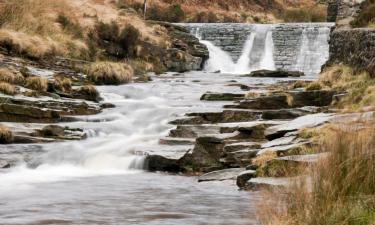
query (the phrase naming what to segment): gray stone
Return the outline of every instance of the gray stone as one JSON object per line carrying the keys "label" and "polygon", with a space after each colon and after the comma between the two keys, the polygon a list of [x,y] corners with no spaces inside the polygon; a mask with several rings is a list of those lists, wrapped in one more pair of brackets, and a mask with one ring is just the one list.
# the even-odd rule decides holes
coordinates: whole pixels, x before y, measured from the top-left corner
{"label": "gray stone", "polygon": [[210,172],[203,175],[198,178],[198,182],[209,181],[215,181],[232,180],[236,179],[239,174],[246,170],[243,168],[234,168],[230,169],[226,169],[217,171]]}
{"label": "gray stone", "polygon": [[265,130],[265,134],[267,138],[267,139],[271,140],[284,136],[286,133],[298,130],[305,128],[313,128],[328,122],[333,118],[333,114],[319,113],[318,114],[314,114],[303,116],[291,121],[287,122],[283,124],[270,127]]}
{"label": "gray stone", "polygon": [[247,170],[242,172],[237,176],[237,180],[236,183],[239,188],[242,189],[246,187],[248,181],[251,179],[256,177],[256,171],[254,170]]}

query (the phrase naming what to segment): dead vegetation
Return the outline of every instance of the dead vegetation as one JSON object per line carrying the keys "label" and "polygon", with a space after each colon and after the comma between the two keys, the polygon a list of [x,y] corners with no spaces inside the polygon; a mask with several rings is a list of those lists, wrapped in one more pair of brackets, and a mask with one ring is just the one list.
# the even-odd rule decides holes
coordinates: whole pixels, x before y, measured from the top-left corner
{"label": "dead vegetation", "polygon": [[25,87],[39,92],[46,92],[48,88],[48,82],[47,78],[34,76],[33,77],[29,77],[26,79],[26,83]]}
{"label": "dead vegetation", "polygon": [[0,82],[0,92],[7,95],[12,95],[13,97],[13,95],[17,94],[17,89],[11,84],[4,82]]}
{"label": "dead vegetation", "polygon": [[0,125],[0,143],[2,144],[6,144],[11,143],[13,139],[13,135],[9,128],[3,125]]}
{"label": "dead vegetation", "polygon": [[375,220],[375,142],[373,138],[375,131],[372,124],[356,124],[362,129],[355,129],[357,126],[353,125],[349,127],[337,127],[326,134],[319,146],[322,151],[329,151],[328,156],[319,160],[309,173],[310,180],[301,179],[297,182],[283,195],[273,193],[273,199],[262,205],[260,215],[263,224],[298,225],[313,225],[320,224],[324,225],[333,224],[357,224],[372,225]]}
{"label": "dead vegetation", "polygon": [[134,70],[128,65],[129,64],[117,62],[119,63],[111,62],[96,62],[98,63],[93,63],[88,66],[86,70],[87,75],[89,80],[98,85],[115,85],[122,84],[130,82],[133,76]]}
{"label": "dead vegetation", "polygon": [[22,74],[17,71],[11,70],[7,68],[0,68],[0,82],[4,82],[16,85],[23,85],[25,81],[25,80]]}

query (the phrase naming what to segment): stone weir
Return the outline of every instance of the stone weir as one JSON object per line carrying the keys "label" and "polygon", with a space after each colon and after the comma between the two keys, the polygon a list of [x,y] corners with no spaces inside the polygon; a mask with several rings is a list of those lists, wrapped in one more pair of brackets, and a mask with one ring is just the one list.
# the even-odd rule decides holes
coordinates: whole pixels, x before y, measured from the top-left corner
{"label": "stone weir", "polygon": [[335,24],[331,23],[307,23],[285,24],[214,24],[180,24],[189,29],[191,33],[195,35],[201,40],[208,41],[217,47],[228,53],[234,62],[239,60],[246,50],[246,42],[252,38],[251,49],[249,57],[250,61],[250,67],[254,69],[261,69],[261,62],[266,54],[271,51],[273,60],[272,64],[275,69],[290,70],[296,70],[304,72],[308,76],[316,76],[320,71],[321,67],[329,57],[329,46],[328,41],[331,28]]}

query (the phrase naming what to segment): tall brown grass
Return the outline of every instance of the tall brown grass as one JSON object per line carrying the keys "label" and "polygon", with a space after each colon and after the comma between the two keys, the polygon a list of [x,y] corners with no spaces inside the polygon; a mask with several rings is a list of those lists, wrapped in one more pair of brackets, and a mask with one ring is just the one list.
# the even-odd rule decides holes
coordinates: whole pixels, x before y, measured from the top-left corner
{"label": "tall brown grass", "polygon": [[26,83],[25,87],[26,87],[33,90],[41,92],[46,92],[48,88],[48,79],[43,77],[33,76],[35,77],[29,77],[26,79]]}
{"label": "tall brown grass", "polygon": [[[54,55],[59,55],[77,58],[88,58],[87,47],[83,40],[77,39],[75,34],[82,31],[77,31],[78,24],[74,34],[71,29],[67,29],[57,22],[56,18],[65,12],[72,12],[71,8],[66,0],[19,0],[15,1],[11,1],[3,1],[0,5],[0,47],[6,49],[9,53],[37,59]],[[70,28],[76,23],[70,23]]]}
{"label": "tall brown grass", "polygon": [[0,125],[0,144],[6,144],[11,143],[13,139],[13,135],[9,128],[3,125]]}
{"label": "tall brown grass", "polygon": [[375,129],[372,124],[352,124],[352,126],[337,126],[336,129],[332,129],[319,145],[319,150],[329,152],[328,158],[321,158],[319,162],[310,172],[308,182],[304,179],[298,182],[279,198],[274,196],[280,196],[280,193],[273,193],[273,199],[260,208],[265,211],[259,213],[263,224],[308,225],[367,225],[375,224],[375,139],[373,138],[375,134]]}
{"label": "tall brown grass", "polygon": [[351,26],[354,27],[375,27],[375,0],[368,0],[364,2],[362,6],[362,9],[357,17],[351,22]]}
{"label": "tall brown grass", "polygon": [[0,68],[0,82],[6,82],[11,84],[22,85],[24,84],[25,80],[22,74],[16,71],[13,71],[7,68]]}
{"label": "tall brown grass", "polygon": [[325,22],[326,20],[327,14],[327,10],[325,6],[323,5],[318,5],[313,7],[305,8],[297,8],[287,9],[284,13],[282,17],[285,22]]}
{"label": "tall brown grass", "polygon": [[0,93],[2,93],[8,95],[13,95],[17,94],[17,89],[11,84],[4,82],[0,82]]}
{"label": "tall brown grass", "polygon": [[93,63],[89,65],[86,69],[86,72],[89,80],[90,80],[96,84],[101,85],[105,84],[106,85],[114,85],[126,83],[130,82],[133,76],[134,72],[131,66],[125,63],[105,62],[96,62],[98,63]]}
{"label": "tall brown grass", "polygon": [[371,77],[368,72],[356,72],[351,68],[347,66],[341,65],[334,65],[324,69],[320,75],[319,80],[314,82],[309,85],[306,89],[330,89],[335,90],[342,93],[346,93],[346,95],[338,99],[335,103],[337,107],[345,111],[367,111],[375,109],[375,78]]}

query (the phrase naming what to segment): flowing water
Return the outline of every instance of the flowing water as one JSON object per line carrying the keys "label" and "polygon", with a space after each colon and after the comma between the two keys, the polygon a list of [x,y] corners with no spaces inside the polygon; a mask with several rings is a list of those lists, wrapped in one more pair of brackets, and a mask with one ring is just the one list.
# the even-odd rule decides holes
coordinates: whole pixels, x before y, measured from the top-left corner
{"label": "flowing water", "polygon": [[[0,158],[18,160],[20,166],[0,171],[0,224],[125,224],[182,224],[187,225],[194,224],[225,225],[256,224],[256,204],[261,200],[258,194],[238,191],[234,181],[222,182],[197,183],[196,177],[176,176],[159,173],[150,173],[143,171],[144,154],[151,153],[177,157],[183,155],[190,146],[179,149],[159,144],[159,139],[166,136],[173,127],[167,122],[180,117],[185,113],[201,111],[220,111],[224,102],[203,102],[199,100],[201,95],[207,91],[241,93],[238,84],[245,84],[257,89],[279,81],[281,79],[249,78],[237,74],[253,68],[274,68],[272,33],[271,29],[262,27],[258,31],[263,35],[249,35],[243,45],[245,49],[236,62],[224,51],[209,42],[202,41],[210,50],[210,59],[205,67],[228,66],[232,73],[224,73],[227,67],[219,69],[222,73],[192,72],[180,74],[170,73],[153,77],[153,81],[148,83],[136,83],[120,86],[106,86],[98,87],[105,101],[115,104],[117,108],[109,109],[98,115],[79,117],[80,121],[62,124],[72,127],[83,128],[88,135],[87,140],[37,145],[14,145],[0,146]],[[251,60],[258,61],[257,65],[248,65]],[[264,43],[259,46],[255,47],[255,43]]]}

